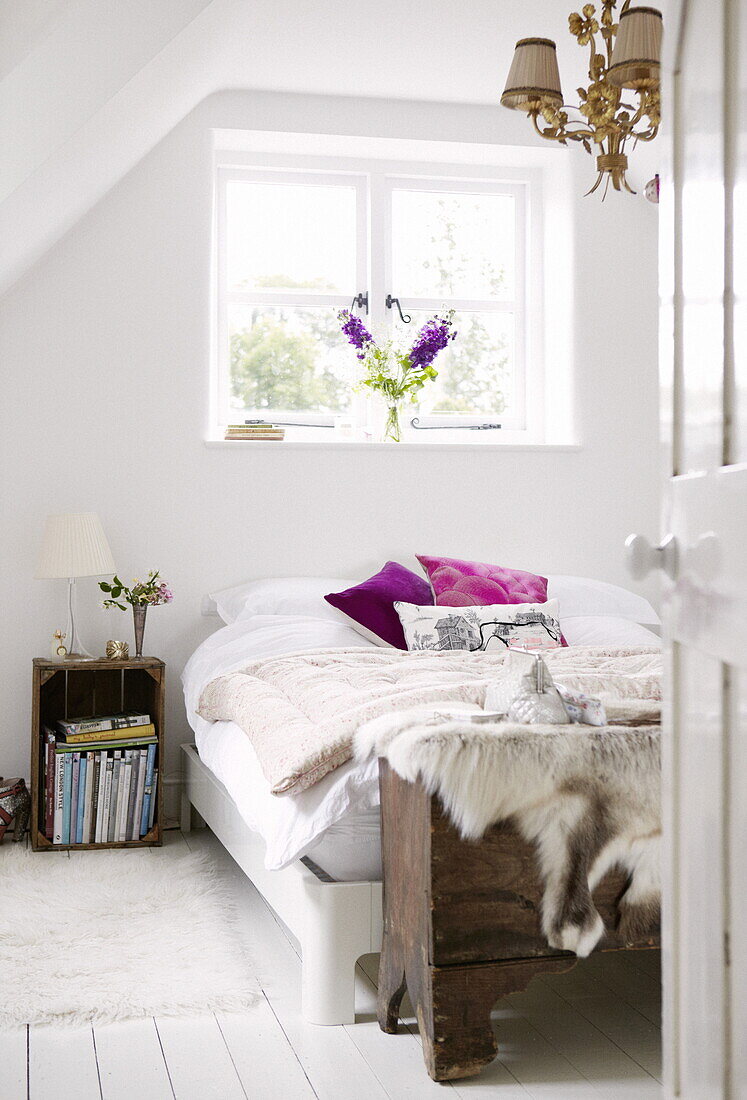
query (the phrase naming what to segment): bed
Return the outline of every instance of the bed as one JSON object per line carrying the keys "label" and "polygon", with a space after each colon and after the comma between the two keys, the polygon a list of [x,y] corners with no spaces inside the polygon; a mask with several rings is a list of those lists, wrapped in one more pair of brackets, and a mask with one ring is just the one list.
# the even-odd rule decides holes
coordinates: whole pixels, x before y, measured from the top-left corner
{"label": "bed", "polygon": [[[207,721],[196,712],[201,690],[210,681],[255,659],[322,649],[371,648],[375,644],[355,631],[340,613],[323,601],[323,594],[350,583],[330,578],[295,578],[250,583],[214,596],[212,606],[226,623],[197,648],[182,674],[187,714],[195,742],[183,746],[182,828],[205,822],[301,944],[303,962],[302,1013],[308,1021],[322,1025],[354,1022],[354,967],[359,956],[380,950],[382,931],[381,848],[379,825],[379,782],[376,761],[344,763],[302,793],[283,797],[272,794],[248,737],[234,721]],[[621,589],[571,578],[550,578],[556,594],[571,613],[563,615],[562,624],[568,644],[650,645],[657,637],[642,623],[656,624],[656,614],[646,601]]]}

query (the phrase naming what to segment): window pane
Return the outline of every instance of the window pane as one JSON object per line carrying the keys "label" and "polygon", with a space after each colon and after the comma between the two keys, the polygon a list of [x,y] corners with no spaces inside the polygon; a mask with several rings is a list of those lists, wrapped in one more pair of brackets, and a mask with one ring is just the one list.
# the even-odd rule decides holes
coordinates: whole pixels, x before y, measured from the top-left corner
{"label": "window pane", "polygon": [[227,227],[228,287],[232,290],[288,289],[293,290],[309,289],[323,292],[353,294],[356,289],[356,190],[351,186],[260,183],[231,180],[227,186]]}
{"label": "window pane", "polygon": [[334,309],[285,306],[272,307],[231,304],[229,308],[229,322],[231,385],[231,404],[234,409],[302,411],[329,413],[346,411],[350,403],[357,362],[339,328]]}
{"label": "window pane", "polygon": [[472,299],[513,299],[515,282],[515,201],[512,196],[500,195],[435,192],[397,189],[392,195],[393,239],[393,293],[401,297],[454,297]]}
{"label": "window pane", "polygon": [[[491,418],[503,416],[508,418],[516,415],[514,344],[514,317],[511,313],[457,312],[455,319],[456,338],[433,361],[439,377],[424,386],[420,393],[419,411],[421,415],[441,414],[482,414]],[[412,310],[412,323],[405,325],[398,321],[396,338],[405,347],[413,343],[420,328],[433,314],[426,311]]]}

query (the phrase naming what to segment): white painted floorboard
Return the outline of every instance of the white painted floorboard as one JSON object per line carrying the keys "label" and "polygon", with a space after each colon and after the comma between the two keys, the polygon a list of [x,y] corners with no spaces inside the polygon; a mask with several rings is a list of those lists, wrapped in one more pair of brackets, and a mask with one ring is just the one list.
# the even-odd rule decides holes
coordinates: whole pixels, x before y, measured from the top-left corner
{"label": "white painted floorboard", "polygon": [[[377,955],[362,958],[356,972],[356,1024],[326,1028],[309,1025],[299,1016],[301,964],[298,945],[207,829],[183,837],[177,830],[166,834],[166,851],[187,847],[209,853],[230,876],[236,892],[239,924],[253,957],[263,995],[247,1013],[136,1020],[92,1028],[32,1027],[0,1032],[0,1068],[3,1100],[308,1100],[422,1100],[439,1095],[474,1100],[660,1100],[660,989],[657,951],[596,955],[566,974],[537,978],[526,991],[501,1000],[493,1014],[500,1056],[476,1078],[443,1084],[432,1083],[425,1072],[417,1026],[406,998],[403,1007],[404,1019],[397,1036],[384,1035],[376,1022]],[[156,854],[140,849],[137,859]]]}
{"label": "white painted floorboard", "polygon": [[155,1020],[175,1097],[179,1100],[245,1100],[246,1095],[215,1016],[189,1018],[160,1017]]}
{"label": "white painted floorboard", "polygon": [[103,1100],[130,1100],[134,1097],[147,1097],[151,1100],[173,1100],[173,1093],[156,1026],[152,1017],[95,1027],[96,1054]]}
{"label": "white painted floorboard", "polygon": [[84,1028],[38,1026],[29,1028],[29,1097],[33,1100],[100,1100],[101,1096],[93,1028],[89,1026]]}
{"label": "white painted floorboard", "polygon": [[6,1100],[21,1100],[27,1096],[27,1039],[28,1029],[24,1028],[4,1032],[0,1030],[0,1074],[2,1081],[2,1093]]}

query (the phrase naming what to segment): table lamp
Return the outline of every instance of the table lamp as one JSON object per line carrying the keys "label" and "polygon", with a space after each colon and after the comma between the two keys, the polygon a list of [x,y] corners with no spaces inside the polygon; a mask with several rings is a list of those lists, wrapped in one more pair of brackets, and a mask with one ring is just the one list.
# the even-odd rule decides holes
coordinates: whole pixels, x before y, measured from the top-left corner
{"label": "table lamp", "polygon": [[92,657],[80,642],[75,621],[75,578],[111,574],[115,571],[112,554],[98,515],[94,513],[77,513],[48,516],[40,555],[35,575],[36,579],[68,579],[68,658]]}

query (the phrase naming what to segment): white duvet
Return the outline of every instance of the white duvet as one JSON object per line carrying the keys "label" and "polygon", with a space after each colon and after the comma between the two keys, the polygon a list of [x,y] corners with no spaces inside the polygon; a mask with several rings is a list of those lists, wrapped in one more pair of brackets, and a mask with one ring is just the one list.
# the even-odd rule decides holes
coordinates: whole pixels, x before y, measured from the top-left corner
{"label": "white duvet", "polygon": [[[201,759],[227,789],[247,825],[262,836],[266,844],[265,863],[268,869],[280,869],[306,853],[330,827],[356,815],[364,815],[379,807],[378,766],[374,759],[362,764],[351,761],[325,776],[322,780],[301,794],[280,798],[272,794],[247,735],[233,722],[208,722],[195,714],[202,688],[218,676],[244,667],[248,661],[295,651],[354,646],[370,648],[374,645],[343,623],[330,619],[291,615],[253,615],[216,631],[198,647],[182,673],[187,715]],[[561,624],[569,644],[644,645],[659,640],[643,627],[620,619],[597,617],[582,619],[562,620]],[[587,638],[590,624],[595,636]]]}

